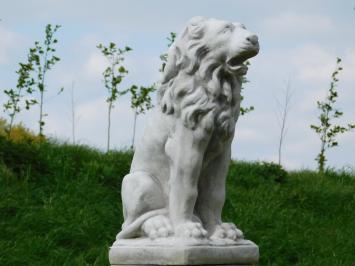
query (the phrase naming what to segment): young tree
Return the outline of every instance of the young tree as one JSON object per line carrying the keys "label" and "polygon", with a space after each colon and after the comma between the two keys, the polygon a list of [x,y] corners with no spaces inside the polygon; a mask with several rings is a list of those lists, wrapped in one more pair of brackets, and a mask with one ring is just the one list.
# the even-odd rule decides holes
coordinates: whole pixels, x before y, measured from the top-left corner
{"label": "young tree", "polygon": [[279,126],[280,129],[278,147],[278,164],[281,165],[282,153],[282,149],[285,137],[287,132],[286,128],[288,115],[289,113],[291,100],[292,98],[292,92],[290,83],[289,79],[286,84],[286,86],[283,92],[283,98],[280,100],[276,98],[277,105],[277,109],[276,116]]}
{"label": "young tree", "polygon": [[136,125],[137,116],[142,113],[143,113],[153,107],[152,100],[150,96],[150,95],[155,89],[154,85],[153,85],[149,87],[140,86],[139,89],[136,85],[132,85],[130,89],[131,97],[131,107],[134,111],[134,121],[133,128],[132,141],[131,148],[134,149]]}
{"label": "young tree", "polygon": [[[240,113],[242,116],[254,110],[254,106],[245,107],[241,106],[240,107]],[[241,94],[241,102],[243,101],[244,97],[242,94],[242,92],[244,88],[243,84],[245,84],[249,82],[245,76],[242,76]],[[247,66],[251,65],[250,64],[249,60],[248,62],[247,60],[244,64]]]}
{"label": "young tree", "polygon": [[338,96],[337,87],[338,81],[339,81],[337,77],[341,70],[343,69],[340,64],[342,59],[337,58],[336,67],[331,77],[332,79],[325,101],[317,101],[317,105],[320,112],[319,119],[319,124],[310,126],[318,135],[320,139],[321,143],[321,148],[319,153],[315,160],[317,161],[318,165],[318,170],[320,173],[324,173],[325,163],[327,161],[325,153],[327,149],[338,146],[338,142],[336,141],[336,137],[338,134],[342,134],[355,128],[355,124],[349,124],[345,126],[334,124],[334,119],[339,118],[343,115],[343,112],[336,108],[334,106]]}
{"label": "young tree", "polygon": [[[45,123],[44,118],[48,114],[45,114],[43,109],[44,105],[44,94],[46,90],[46,84],[45,84],[47,72],[61,59],[55,55],[56,50],[54,47],[58,40],[54,36],[55,34],[61,26],[59,25],[52,26],[51,24],[48,24],[45,29],[45,39],[42,45],[36,40],[34,48],[31,48],[29,52],[29,64],[33,65],[31,71],[34,76],[35,86],[33,90],[28,88],[27,92],[31,94],[36,90],[39,94],[39,100],[32,99],[32,100],[25,102],[28,109],[30,105],[38,103],[39,105],[39,136],[44,136],[43,132]],[[60,93],[63,89],[61,87]]]}
{"label": "young tree", "polygon": [[76,104],[74,92],[74,82],[72,82],[71,91],[71,96],[70,94],[71,100],[71,115],[72,133],[72,142],[74,146],[76,144],[76,140],[75,133],[77,116],[76,115]]}
{"label": "young tree", "polygon": [[[130,90],[131,96],[131,107],[134,111],[134,119],[132,139],[131,149],[133,149],[135,140],[136,123],[138,115],[153,107],[151,100],[150,94],[155,90],[156,84],[151,85],[153,86],[148,87],[140,86],[139,88],[135,85],[131,86]],[[168,53],[160,54],[160,58],[162,62],[159,72],[163,72],[167,62]],[[174,42],[176,38],[176,32],[170,32],[169,36],[166,38],[168,42],[167,47],[169,48]]]}
{"label": "young tree", "polygon": [[16,114],[20,112],[19,102],[21,98],[21,90],[15,90],[11,88],[10,89],[6,89],[3,91],[8,97],[9,98],[7,102],[3,104],[4,110],[8,115],[10,119],[9,126],[5,129],[8,137],[10,137],[12,129],[12,128]]}
{"label": "young tree", "polygon": [[[159,72],[163,72],[165,68],[167,62],[168,54],[166,53],[160,55],[160,58],[162,62],[161,69],[160,67]],[[169,48],[174,42],[176,38],[176,33],[174,32],[170,32],[170,35],[166,38],[168,42],[167,47]]]}
{"label": "young tree", "polygon": [[[5,103],[4,107],[10,118],[9,129],[8,134],[11,134],[11,132],[16,114],[21,111],[20,104],[21,98],[27,96],[25,102],[25,107],[28,111],[32,105],[39,104],[40,111],[39,112],[39,136],[43,138],[43,128],[45,124],[44,119],[46,115],[43,111],[44,101],[44,93],[46,90],[45,78],[47,72],[61,59],[54,55],[55,50],[54,45],[59,41],[53,36],[61,26],[56,24],[53,28],[52,24],[48,24],[45,29],[45,39],[42,45],[37,41],[35,42],[35,46],[29,50],[26,63],[20,63],[20,69],[16,72],[18,75],[18,79],[16,89],[3,90],[4,92],[9,98],[8,102]],[[35,92],[39,92],[39,100],[34,98],[28,97]],[[24,91],[28,95],[23,95]]]}
{"label": "young tree", "polygon": [[103,81],[106,88],[108,92],[108,96],[106,100],[108,104],[108,116],[107,139],[107,153],[110,149],[110,140],[111,118],[111,112],[115,102],[121,96],[127,93],[130,89],[120,90],[119,85],[128,72],[122,64],[124,60],[124,55],[133,49],[127,46],[122,49],[118,47],[114,42],[110,42],[108,46],[104,46],[103,44],[99,44],[97,47],[105,57],[108,61],[109,65],[103,72]]}
{"label": "young tree", "polygon": [[[16,87],[17,88],[4,90],[5,95],[8,97],[8,101],[4,105],[4,111],[8,114],[9,118],[9,125],[7,129],[7,133],[8,137],[10,137],[14,123],[15,118],[17,114],[21,111],[21,100],[24,96],[24,90],[27,90],[27,92],[30,93],[34,90],[32,88],[35,84],[34,79],[30,75],[30,71],[33,71],[33,66],[32,64],[28,59],[29,63],[19,63],[20,67],[18,71],[15,72],[18,74],[18,79]],[[29,109],[29,105],[36,103],[34,100],[30,101],[27,100],[26,105],[26,109]]]}

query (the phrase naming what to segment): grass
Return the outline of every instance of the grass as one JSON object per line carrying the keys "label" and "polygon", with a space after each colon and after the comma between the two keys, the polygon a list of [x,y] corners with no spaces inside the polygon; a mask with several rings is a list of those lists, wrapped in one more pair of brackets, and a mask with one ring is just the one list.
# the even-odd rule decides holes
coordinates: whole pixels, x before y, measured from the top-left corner
{"label": "grass", "polygon": [[229,175],[228,199],[226,203],[224,215],[226,220],[234,220],[243,230],[247,237],[253,240],[259,245],[261,254],[260,265],[355,265],[355,177],[344,173],[327,172],[326,176],[321,176],[313,172],[307,171],[291,172],[283,182],[276,182],[270,171],[268,172],[269,165],[261,165],[236,163],[232,165]]}
{"label": "grass", "polygon": [[[0,136],[0,265],[109,265],[107,256],[108,248],[113,242],[122,222],[122,208],[120,198],[120,187],[122,178],[129,170],[132,153],[116,151],[106,154],[85,146],[75,146],[45,142],[41,144],[19,143],[9,142]],[[340,172],[328,171],[323,177],[311,171],[300,171],[287,173],[274,164],[239,162],[232,162],[229,172],[227,198],[224,211],[224,219],[235,222],[244,232],[247,238],[252,240],[259,245],[261,254],[260,265],[355,265],[355,175]]]}

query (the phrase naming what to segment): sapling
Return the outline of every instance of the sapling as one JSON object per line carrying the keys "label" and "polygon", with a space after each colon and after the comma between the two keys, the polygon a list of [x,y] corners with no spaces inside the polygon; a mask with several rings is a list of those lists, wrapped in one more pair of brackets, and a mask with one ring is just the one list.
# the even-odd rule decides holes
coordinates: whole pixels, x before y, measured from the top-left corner
{"label": "sapling", "polygon": [[[135,85],[131,86],[129,90],[131,94],[131,107],[134,111],[134,122],[133,127],[132,142],[131,147],[133,150],[135,139],[136,123],[138,115],[153,107],[151,100],[150,94],[155,90],[155,84],[151,85],[153,86],[147,87],[141,86],[139,87]],[[162,62],[159,72],[163,72],[165,68],[167,61],[168,53],[160,54],[160,58]],[[169,36],[166,38],[168,42],[167,47],[169,48],[174,42],[176,38],[176,32],[170,32]]]}
{"label": "sapling", "polygon": [[[39,94],[39,100],[34,99],[26,101],[26,106],[28,110],[30,105],[39,103],[39,136],[42,137],[45,123],[44,118],[48,114],[45,114],[43,109],[44,105],[44,96],[46,89],[46,84],[45,84],[47,72],[61,59],[53,53],[56,52],[55,45],[58,41],[54,36],[55,34],[61,26],[59,25],[52,26],[51,24],[48,24],[45,29],[45,39],[42,45],[36,40],[34,48],[30,48],[29,55],[29,62],[32,66],[31,72],[34,76],[35,86],[34,88],[27,88],[27,92],[31,94],[36,90]],[[62,88],[60,92],[64,89]]]}
{"label": "sapling", "polygon": [[[254,110],[254,106],[245,107],[241,106],[240,107],[240,113],[242,116]],[[249,82],[249,80],[244,76],[242,76],[241,81],[241,102],[243,101],[244,97],[242,94],[242,92],[244,88],[243,84],[245,84]],[[250,64],[249,60],[248,62],[247,60],[244,64],[245,66],[249,66]]]}
{"label": "sapling", "polygon": [[110,42],[108,46],[104,46],[103,44],[99,44],[97,47],[105,57],[107,59],[109,64],[103,73],[103,81],[106,88],[108,92],[108,96],[106,100],[108,104],[108,116],[107,139],[107,153],[110,149],[110,141],[111,119],[111,112],[114,106],[114,104],[118,99],[121,96],[127,93],[129,89],[120,90],[119,85],[128,72],[122,64],[124,60],[124,55],[133,49],[127,46],[122,49],[118,47],[114,42]]}
{"label": "sapling", "polygon": [[[131,94],[131,107],[134,111],[134,122],[133,127],[132,142],[131,147],[133,150],[135,139],[136,123],[138,115],[153,107],[151,100],[150,94],[155,90],[155,84],[148,87],[141,86],[139,87],[135,85],[131,86],[129,90]],[[167,61],[168,53],[160,54],[160,58],[162,62],[159,72],[163,72],[165,68]],[[170,47],[174,42],[176,38],[176,32],[170,32],[169,36],[166,38],[168,42],[167,47]]]}
{"label": "sapling", "polygon": [[[15,89],[4,90],[4,93],[8,96],[9,100],[4,104],[4,108],[7,112],[10,119],[8,132],[8,136],[10,136],[15,118],[16,114],[21,111],[20,103],[22,98],[25,98],[25,107],[28,111],[32,105],[39,104],[39,136],[43,138],[43,128],[45,124],[44,119],[46,115],[43,111],[44,101],[44,93],[46,89],[45,79],[47,72],[61,59],[54,55],[55,50],[54,45],[59,41],[54,36],[54,35],[60,27],[59,25],[52,26],[51,24],[48,24],[45,29],[45,39],[42,45],[36,40],[34,47],[30,48],[26,63],[20,63],[20,69],[16,72],[18,75],[18,81]],[[36,92],[39,92],[39,99],[31,98],[29,96]]]}
{"label": "sapling", "polygon": [[[7,102],[3,104],[4,110],[9,116],[9,122],[7,130],[7,136],[10,137],[13,127],[16,115],[20,112],[22,108],[21,105],[21,101],[24,96],[26,92],[31,93],[35,84],[34,79],[30,75],[30,71],[33,71],[33,66],[29,59],[29,62],[25,63],[19,63],[20,67],[18,71],[15,72],[18,74],[18,79],[17,84],[15,88],[5,89],[4,92],[8,98]],[[37,102],[34,100],[26,100],[26,109],[29,109],[30,104],[34,104]]]}
{"label": "sapling", "polygon": [[[160,67],[159,72],[163,72],[165,68],[167,62],[168,54],[166,53],[160,55],[160,58],[162,62],[161,69]],[[176,38],[176,33],[174,32],[170,32],[170,35],[166,38],[168,42],[167,47],[169,48],[174,42]]]}
{"label": "sapling", "polygon": [[153,85],[149,87],[140,86],[139,89],[136,85],[132,85],[130,89],[131,97],[131,107],[134,111],[134,121],[133,128],[132,143],[131,147],[133,150],[134,146],[137,116],[142,113],[143,113],[153,107],[152,100],[150,96],[151,92],[155,91],[155,86]]}
{"label": "sapling", "polygon": [[73,82],[72,81],[71,92],[70,98],[71,110],[71,115],[72,133],[72,142],[74,146],[76,143],[76,139],[75,135],[76,131],[75,132],[76,126],[76,122],[77,118],[76,111],[76,104],[74,92],[74,87],[75,83]]}
{"label": "sapling", "polygon": [[344,126],[335,124],[334,120],[343,116],[343,112],[338,109],[334,107],[338,96],[337,87],[339,80],[338,75],[342,70],[341,63],[341,59],[337,57],[336,67],[331,76],[331,81],[326,98],[322,101],[317,101],[317,106],[320,112],[319,119],[319,124],[310,126],[318,135],[320,139],[321,143],[321,147],[319,153],[315,159],[318,164],[318,171],[323,174],[326,160],[326,150],[333,147],[338,146],[338,142],[336,139],[337,135],[342,134],[355,128],[355,124],[348,123],[348,125]]}
{"label": "sapling", "polygon": [[290,105],[292,98],[292,92],[290,83],[289,79],[286,84],[286,86],[283,92],[283,96],[280,100],[276,97],[277,107],[277,111],[276,116],[279,126],[279,130],[280,130],[279,134],[278,149],[278,164],[281,165],[282,155],[282,149],[286,135],[287,131],[287,120],[290,109]]}
{"label": "sapling", "polygon": [[20,112],[19,102],[21,97],[21,90],[18,90],[18,91],[11,88],[10,89],[6,89],[3,91],[8,97],[9,98],[7,102],[3,104],[4,110],[8,115],[10,119],[9,125],[8,128],[5,128],[8,137],[10,137],[12,129],[12,127],[16,114]]}

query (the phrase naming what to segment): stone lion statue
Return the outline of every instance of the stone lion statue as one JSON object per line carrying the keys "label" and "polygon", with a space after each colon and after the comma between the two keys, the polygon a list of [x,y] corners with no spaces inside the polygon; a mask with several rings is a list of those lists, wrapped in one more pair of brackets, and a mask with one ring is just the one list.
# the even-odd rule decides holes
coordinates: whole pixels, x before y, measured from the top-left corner
{"label": "stone lion statue", "polygon": [[135,151],[130,173],[123,178],[122,193],[124,220],[121,232],[117,235],[117,239],[125,239],[141,237],[164,238],[169,236],[199,239],[227,239],[236,240],[243,237],[242,233],[234,224],[221,222],[221,214],[225,199],[225,189],[226,177],[231,157],[231,146],[240,109],[242,76],[248,72],[244,62],[258,53],[259,47],[257,36],[248,31],[243,24],[199,17],[192,18],[186,27],[169,49],[167,62],[158,91],[158,105],[153,112],[142,139]]}

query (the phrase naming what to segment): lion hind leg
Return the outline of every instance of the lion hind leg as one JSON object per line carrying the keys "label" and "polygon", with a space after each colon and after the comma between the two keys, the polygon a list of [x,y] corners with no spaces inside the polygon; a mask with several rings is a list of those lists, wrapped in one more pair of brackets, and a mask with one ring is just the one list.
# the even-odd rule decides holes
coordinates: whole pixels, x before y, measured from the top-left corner
{"label": "lion hind leg", "polygon": [[[166,208],[165,199],[161,188],[156,180],[148,173],[140,171],[131,173],[125,176],[122,183],[122,191],[121,193],[122,197],[124,220],[122,227],[122,232],[118,235],[126,235],[125,231],[133,231],[129,235],[134,235],[134,231],[138,234],[140,227],[144,221],[154,215],[165,213],[164,209]],[[134,226],[135,230],[133,230]]]}

